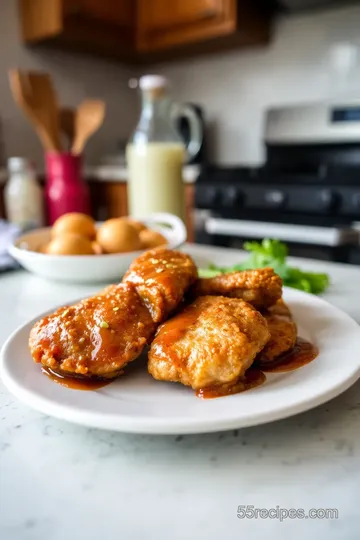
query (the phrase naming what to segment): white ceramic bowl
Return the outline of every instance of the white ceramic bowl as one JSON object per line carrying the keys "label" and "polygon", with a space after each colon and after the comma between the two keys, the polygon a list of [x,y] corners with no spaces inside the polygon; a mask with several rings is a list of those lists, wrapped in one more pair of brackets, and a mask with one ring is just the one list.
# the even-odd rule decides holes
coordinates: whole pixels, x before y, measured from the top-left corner
{"label": "white ceramic bowl", "polygon": [[[92,255],[50,255],[37,252],[40,247],[50,241],[51,235],[51,228],[47,227],[30,232],[21,236],[9,249],[10,254],[27,270],[48,279],[65,282],[82,283],[119,281],[128,268],[131,262],[144,251],[139,251],[116,254]],[[157,213],[139,220],[152,229],[160,232],[168,241],[168,249],[174,249],[179,247],[185,242],[187,234],[185,225],[178,217],[167,213]]]}

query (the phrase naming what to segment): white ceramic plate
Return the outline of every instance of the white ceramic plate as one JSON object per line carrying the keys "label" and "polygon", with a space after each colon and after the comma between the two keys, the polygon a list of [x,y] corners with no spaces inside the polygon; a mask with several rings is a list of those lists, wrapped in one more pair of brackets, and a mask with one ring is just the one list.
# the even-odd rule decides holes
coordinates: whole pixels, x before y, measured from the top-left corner
{"label": "white ceramic plate", "polygon": [[145,359],[135,361],[128,375],[96,391],[83,391],[68,389],[49,380],[31,359],[28,348],[28,334],[35,320],[29,322],[14,332],[3,347],[0,364],[0,373],[4,383],[15,396],[30,406],[48,415],[87,426],[118,431],[157,434],[199,433],[246,427],[284,418],[312,408],[333,398],[351,386],[360,376],[360,326],[346,314],[320,298],[290,289],[285,289],[285,299],[289,304],[299,327],[299,335],[316,344],[320,352],[315,361],[295,371],[268,375],[266,383],[259,387],[237,395],[207,400],[198,399],[192,390],[179,384],[155,381],[146,371]]}
{"label": "white ceramic plate", "polygon": [[[18,238],[14,244],[10,246],[9,252],[25,269],[48,279],[65,282],[78,283],[88,283],[118,281],[128,268],[131,262],[144,251],[140,251],[118,254],[90,255],[76,256],[63,256],[43,254],[36,251],[42,246],[50,241],[52,228],[48,227],[30,232]],[[179,247],[185,242],[187,234],[185,225],[179,218],[174,215],[166,213],[157,213],[141,219],[147,226],[160,232],[168,241],[168,249],[175,249]]]}

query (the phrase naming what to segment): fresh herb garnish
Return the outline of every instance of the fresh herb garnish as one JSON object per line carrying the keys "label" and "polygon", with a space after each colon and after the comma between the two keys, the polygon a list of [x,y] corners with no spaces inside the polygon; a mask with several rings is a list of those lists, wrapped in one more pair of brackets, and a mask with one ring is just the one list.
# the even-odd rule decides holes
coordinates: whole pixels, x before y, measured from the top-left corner
{"label": "fresh herb garnish", "polygon": [[219,267],[212,264],[206,269],[200,269],[199,273],[200,277],[213,277],[217,275],[237,271],[268,267],[272,267],[277,274],[282,278],[284,285],[311,293],[315,294],[319,294],[325,290],[330,284],[329,275],[321,273],[307,272],[295,267],[289,266],[286,261],[288,253],[288,249],[286,245],[278,240],[264,239],[261,243],[253,241],[244,243],[244,249],[249,252],[248,258],[241,263],[230,267]]}

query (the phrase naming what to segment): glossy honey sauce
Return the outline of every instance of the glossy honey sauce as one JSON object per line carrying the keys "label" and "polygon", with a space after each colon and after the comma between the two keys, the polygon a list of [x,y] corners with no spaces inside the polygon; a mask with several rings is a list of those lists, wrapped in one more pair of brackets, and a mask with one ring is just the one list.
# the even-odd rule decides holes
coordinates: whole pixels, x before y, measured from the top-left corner
{"label": "glossy honey sauce", "polygon": [[245,374],[243,378],[235,383],[229,384],[225,384],[220,386],[216,386],[200,389],[196,393],[197,397],[205,399],[209,399],[231,395],[238,393],[243,392],[252,388],[259,386],[265,382],[266,378],[265,374],[261,370],[257,369],[252,369],[250,368]]}
{"label": "glossy honey sauce", "polygon": [[271,362],[267,363],[259,363],[257,367],[263,371],[270,373],[291,371],[299,368],[313,361],[318,355],[318,349],[312,344],[303,338],[297,337],[295,346],[289,351],[278,357]]}
{"label": "glossy honey sauce", "polygon": [[295,370],[313,361],[318,356],[318,349],[309,342],[298,336],[294,348],[277,358],[273,361],[268,363],[259,363],[256,369],[252,367],[245,373],[245,376],[234,384],[228,385],[217,386],[201,389],[196,392],[197,397],[208,399],[226,396],[242,392],[261,385],[267,380],[264,372],[270,373],[285,372]]}
{"label": "glossy honey sauce", "polygon": [[43,374],[44,374],[54,382],[63,386],[67,388],[78,390],[96,390],[105,386],[106,386],[115,380],[113,379],[88,378],[72,377],[63,375],[55,372],[49,368],[42,366],[41,370]]}
{"label": "glossy honey sauce", "polygon": [[[279,357],[272,362],[259,364],[256,368],[250,368],[242,379],[234,383],[200,389],[195,393],[197,397],[205,399],[211,399],[236,394],[262,385],[266,380],[266,376],[264,372],[270,373],[285,372],[297,369],[313,361],[318,356],[318,349],[308,341],[298,337],[294,348]],[[110,384],[115,379],[109,379],[70,377],[57,373],[46,367],[42,367],[42,372],[53,381],[69,389],[82,390],[96,390]]]}

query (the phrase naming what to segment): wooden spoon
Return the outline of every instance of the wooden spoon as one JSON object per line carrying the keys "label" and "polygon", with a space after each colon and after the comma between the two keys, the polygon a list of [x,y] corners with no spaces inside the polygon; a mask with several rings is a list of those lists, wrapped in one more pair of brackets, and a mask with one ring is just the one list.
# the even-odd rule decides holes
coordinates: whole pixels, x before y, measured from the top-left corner
{"label": "wooden spoon", "polygon": [[70,149],[74,141],[75,127],[75,112],[74,108],[66,107],[62,107],[59,112],[59,116],[60,130],[65,136],[67,140],[66,150]]}
{"label": "wooden spoon", "polygon": [[72,154],[81,154],[88,140],[100,127],[104,121],[105,111],[105,102],[101,100],[84,100],[77,109],[75,120],[75,137],[72,148]]}
{"label": "wooden spoon", "polygon": [[29,72],[18,70],[9,70],[10,85],[15,101],[28,118],[33,125],[41,140],[46,151],[61,151],[57,101],[50,76],[46,73],[34,72]]}

